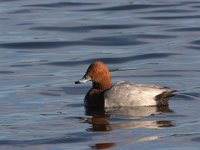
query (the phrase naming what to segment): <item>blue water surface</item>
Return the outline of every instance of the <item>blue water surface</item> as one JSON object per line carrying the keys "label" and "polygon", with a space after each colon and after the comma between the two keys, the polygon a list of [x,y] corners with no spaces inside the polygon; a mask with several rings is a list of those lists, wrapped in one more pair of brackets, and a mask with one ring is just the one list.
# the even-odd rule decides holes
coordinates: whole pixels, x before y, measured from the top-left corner
{"label": "blue water surface", "polygon": [[[199,149],[200,143],[200,120],[199,116],[200,104],[200,35],[200,0],[126,0],[122,1],[118,0],[87,0],[83,1],[77,0],[46,0],[42,1],[36,0],[32,1],[22,0],[0,0],[0,130],[0,149],[18,150],[33,150],[38,149],[59,150],[74,149],[78,150],[87,149],[135,149],[184,150],[188,149],[193,150]],[[83,76],[89,64],[97,60],[104,61],[110,69],[113,79],[113,83],[122,80],[141,83],[159,84],[177,90],[177,94],[170,99],[170,106],[166,108],[145,107],[131,108],[119,108],[104,110],[89,110],[84,108],[83,99],[91,84],[77,85],[73,83]]]}

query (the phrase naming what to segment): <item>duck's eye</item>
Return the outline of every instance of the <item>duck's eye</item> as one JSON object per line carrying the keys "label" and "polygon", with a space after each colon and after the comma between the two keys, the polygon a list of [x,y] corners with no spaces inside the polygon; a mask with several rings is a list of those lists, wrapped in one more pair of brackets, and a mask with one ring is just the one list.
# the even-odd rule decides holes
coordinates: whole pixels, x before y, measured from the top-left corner
{"label": "duck's eye", "polygon": [[88,80],[91,80],[91,77],[89,75],[85,75],[84,78]]}

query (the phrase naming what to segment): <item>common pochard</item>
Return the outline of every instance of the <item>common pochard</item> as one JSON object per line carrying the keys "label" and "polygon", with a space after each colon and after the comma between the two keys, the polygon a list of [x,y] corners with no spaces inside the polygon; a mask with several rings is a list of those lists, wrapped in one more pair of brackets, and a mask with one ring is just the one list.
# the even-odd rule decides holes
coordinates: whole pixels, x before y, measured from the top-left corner
{"label": "common pochard", "polygon": [[173,91],[168,88],[156,85],[137,84],[135,83],[126,82],[122,81],[112,85],[111,75],[107,67],[103,62],[97,61],[96,61],[89,66],[85,74],[82,79],[75,82],[75,84],[77,84],[84,83],[88,81],[92,81],[92,87],[87,93],[84,99],[84,103],[86,107],[117,107],[126,106],[130,107],[139,106],[167,106],[169,97],[173,96],[174,91]]}

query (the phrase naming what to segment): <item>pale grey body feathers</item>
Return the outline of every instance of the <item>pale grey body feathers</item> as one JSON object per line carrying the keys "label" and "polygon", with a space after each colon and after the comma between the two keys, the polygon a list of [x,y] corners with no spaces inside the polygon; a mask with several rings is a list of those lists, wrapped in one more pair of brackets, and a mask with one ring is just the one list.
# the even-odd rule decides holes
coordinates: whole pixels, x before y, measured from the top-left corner
{"label": "pale grey body feathers", "polygon": [[[173,92],[167,88],[155,85],[150,85],[138,84],[126,82],[119,82],[117,83],[104,93],[105,103],[105,107],[110,107],[127,106],[131,107],[136,106],[155,106],[159,104],[157,103],[166,103],[161,101],[166,101],[169,99],[167,99],[170,95]],[[158,101],[156,97],[160,96],[159,98],[161,97],[163,98],[159,100]],[[166,94],[162,97],[162,93],[164,93]]]}

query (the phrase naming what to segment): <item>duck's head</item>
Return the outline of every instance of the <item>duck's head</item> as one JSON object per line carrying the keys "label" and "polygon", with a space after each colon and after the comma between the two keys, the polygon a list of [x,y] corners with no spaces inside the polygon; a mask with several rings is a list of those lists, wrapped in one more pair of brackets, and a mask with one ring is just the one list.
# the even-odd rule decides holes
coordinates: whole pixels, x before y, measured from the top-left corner
{"label": "duck's head", "polygon": [[110,88],[112,83],[111,80],[111,75],[107,67],[103,62],[97,61],[91,64],[90,65],[87,70],[85,74],[82,79],[75,82],[75,84],[86,83],[84,82],[92,81],[93,85],[93,88],[96,89],[102,90],[106,90]]}

